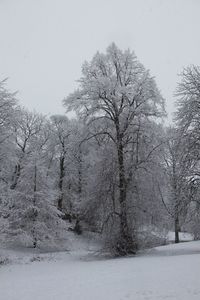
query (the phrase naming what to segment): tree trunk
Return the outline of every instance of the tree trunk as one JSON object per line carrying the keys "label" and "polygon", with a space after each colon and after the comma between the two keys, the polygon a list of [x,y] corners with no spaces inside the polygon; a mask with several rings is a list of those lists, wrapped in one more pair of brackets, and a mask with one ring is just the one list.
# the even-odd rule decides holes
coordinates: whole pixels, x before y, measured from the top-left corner
{"label": "tree trunk", "polygon": [[121,141],[118,134],[118,158],[119,178],[119,193],[120,213],[120,235],[119,240],[117,246],[117,250],[120,256],[121,255],[134,254],[136,249],[134,242],[132,238],[132,234],[128,226],[127,213],[126,201],[127,195],[127,188],[125,175],[124,162],[124,154],[123,150],[122,139]]}
{"label": "tree trunk", "polygon": [[[33,240],[33,248],[36,248],[37,246],[37,239],[35,229],[35,224],[34,224],[36,221],[37,215],[37,211],[34,211],[33,214],[33,226],[32,230]],[[37,185],[37,167],[35,164],[34,171],[34,190],[33,201],[33,205],[36,206],[36,201]]]}
{"label": "tree trunk", "polygon": [[180,242],[179,237],[180,226],[179,225],[179,202],[177,192],[176,183],[175,185],[175,189],[176,187],[175,192],[175,213],[174,218],[175,216],[174,220],[175,236],[175,243],[179,243]]}
{"label": "tree trunk", "polygon": [[10,187],[10,189],[14,190],[16,188],[18,181],[18,180],[20,176],[21,170],[21,166],[19,162],[18,164],[16,164],[14,173],[12,179],[12,183]]}
{"label": "tree trunk", "polygon": [[180,242],[179,237],[179,233],[180,229],[179,224],[179,219],[177,215],[175,218],[175,243],[179,243]]}
{"label": "tree trunk", "polygon": [[82,189],[82,153],[80,145],[79,147],[78,162],[78,189],[79,201],[81,201]]}
{"label": "tree trunk", "polygon": [[[79,164],[78,169],[78,197],[79,205],[80,205],[82,198],[82,155],[81,146],[79,146],[79,151],[78,160]],[[76,212],[76,222],[74,228],[74,232],[75,232],[80,235],[81,233],[82,235],[82,230],[80,222],[79,213],[80,212]]]}
{"label": "tree trunk", "polygon": [[60,159],[60,169],[59,184],[59,192],[60,192],[58,200],[58,208],[61,212],[63,208],[63,181],[65,173],[64,166],[65,159],[64,156],[61,156]]}

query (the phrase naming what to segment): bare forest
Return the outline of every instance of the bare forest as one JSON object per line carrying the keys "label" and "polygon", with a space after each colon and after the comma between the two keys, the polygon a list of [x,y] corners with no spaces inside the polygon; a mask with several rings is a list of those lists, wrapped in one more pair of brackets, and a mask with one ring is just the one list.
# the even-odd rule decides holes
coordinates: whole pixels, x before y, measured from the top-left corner
{"label": "bare forest", "polygon": [[166,232],[173,231],[175,243],[179,243],[179,236],[181,232],[191,233],[195,240],[200,238],[200,167],[199,163],[200,153],[200,67],[193,65],[187,66],[182,70],[174,95],[176,106],[173,125],[166,125],[165,101],[155,79],[131,50],[122,51],[113,42],[104,53],[97,52],[89,62],[85,62],[82,67],[82,75],[78,82],[78,88],[62,100],[66,113],[62,115],[45,116],[37,112],[30,111],[21,106],[17,94],[9,90],[9,79],[0,82],[0,231],[2,241],[7,244],[42,249],[62,249],[63,240],[70,233],[80,237],[90,233],[101,243],[101,250],[116,256],[135,254],[138,250],[166,244]]}

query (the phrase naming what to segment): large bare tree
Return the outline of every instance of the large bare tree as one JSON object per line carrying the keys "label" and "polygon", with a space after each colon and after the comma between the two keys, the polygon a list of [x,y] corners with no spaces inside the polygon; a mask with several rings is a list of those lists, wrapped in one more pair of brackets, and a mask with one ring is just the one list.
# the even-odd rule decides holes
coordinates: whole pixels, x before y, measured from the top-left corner
{"label": "large bare tree", "polygon": [[125,163],[127,147],[134,143],[138,137],[136,133],[141,123],[149,118],[155,119],[164,115],[164,102],[156,85],[154,80],[132,52],[128,50],[124,51],[119,50],[114,43],[108,47],[106,54],[97,53],[94,57],[91,62],[85,62],[82,69],[82,76],[79,82],[79,88],[64,100],[64,104],[68,111],[75,110],[89,125],[93,122],[93,128],[96,128],[95,136],[100,135],[107,135],[115,147],[118,164],[118,189],[120,208],[120,237],[117,245],[119,254],[122,255],[135,252],[136,245],[129,228],[127,218],[127,188],[129,180],[130,172],[127,172]]}

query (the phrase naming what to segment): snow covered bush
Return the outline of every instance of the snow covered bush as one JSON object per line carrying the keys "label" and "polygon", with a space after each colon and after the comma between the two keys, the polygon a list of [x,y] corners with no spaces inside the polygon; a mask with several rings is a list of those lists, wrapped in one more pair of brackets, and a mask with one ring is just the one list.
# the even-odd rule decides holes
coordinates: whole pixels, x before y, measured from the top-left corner
{"label": "snow covered bush", "polygon": [[21,173],[16,188],[8,192],[8,200],[4,208],[5,219],[6,217],[9,225],[5,231],[8,241],[9,241],[26,246],[34,247],[42,247],[55,246],[57,240],[65,225],[61,218],[60,219],[61,212],[57,210],[54,204],[55,196],[55,192],[51,186],[51,182],[47,176],[45,167],[35,153],[35,157],[25,163],[21,168]]}

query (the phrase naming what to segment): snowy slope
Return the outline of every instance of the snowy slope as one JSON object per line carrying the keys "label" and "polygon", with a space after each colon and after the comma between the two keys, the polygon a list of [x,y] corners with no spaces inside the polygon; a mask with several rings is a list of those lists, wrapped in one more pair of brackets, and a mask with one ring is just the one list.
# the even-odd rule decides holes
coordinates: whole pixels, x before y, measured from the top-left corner
{"label": "snowy slope", "polygon": [[51,254],[51,259],[24,264],[14,264],[0,267],[0,299],[3,300],[121,300],[125,299],[138,300],[153,300],[162,299],[185,300],[200,300],[200,242],[189,242],[176,245],[175,244],[166,246],[158,247],[135,257],[105,260],[89,260],[79,253],[59,253]]}

